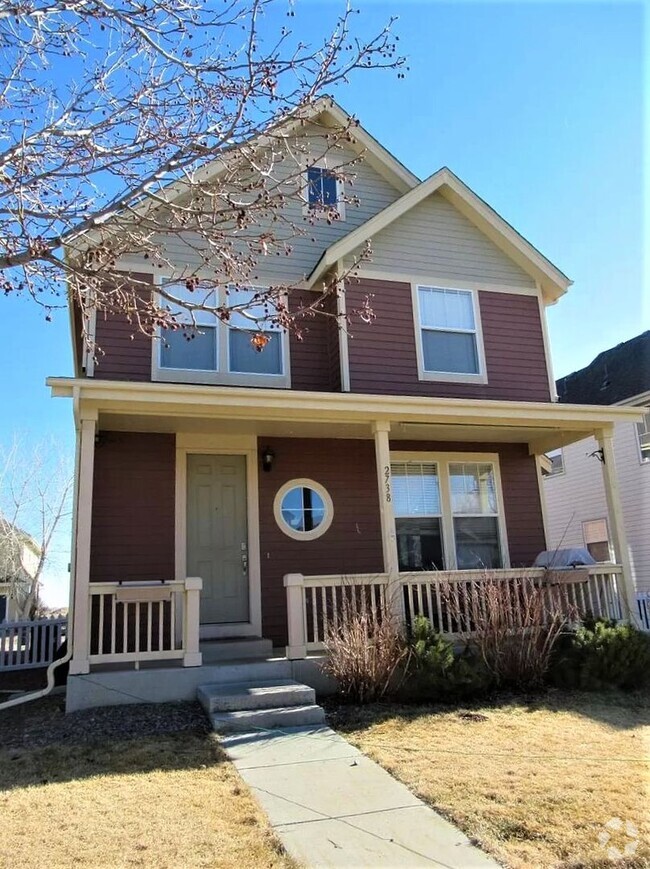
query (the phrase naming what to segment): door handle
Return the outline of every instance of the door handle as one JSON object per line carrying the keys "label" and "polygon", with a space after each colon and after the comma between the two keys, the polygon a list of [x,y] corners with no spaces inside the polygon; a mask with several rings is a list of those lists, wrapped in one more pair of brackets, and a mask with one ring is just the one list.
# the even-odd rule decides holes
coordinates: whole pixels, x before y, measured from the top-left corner
{"label": "door handle", "polygon": [[247,573],[248,561],[248,557],[246,553],[242,553],[241,559],[242,565],[242,571],[245,575]]}

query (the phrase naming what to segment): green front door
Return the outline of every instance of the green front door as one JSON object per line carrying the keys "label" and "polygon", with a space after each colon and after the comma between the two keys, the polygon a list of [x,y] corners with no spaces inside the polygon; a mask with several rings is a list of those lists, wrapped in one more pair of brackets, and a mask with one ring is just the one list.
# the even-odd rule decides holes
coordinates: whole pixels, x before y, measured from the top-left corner
{"label": "green front door", "polygon": [[202,455],[188,455],[187,476],[187,572],[189,576],[197,576],[203,578],[203,588],[201,596],[200,620],[202,624],[223,624],[249,621],[248,554],[246,493],[246,460],[244,456]]}

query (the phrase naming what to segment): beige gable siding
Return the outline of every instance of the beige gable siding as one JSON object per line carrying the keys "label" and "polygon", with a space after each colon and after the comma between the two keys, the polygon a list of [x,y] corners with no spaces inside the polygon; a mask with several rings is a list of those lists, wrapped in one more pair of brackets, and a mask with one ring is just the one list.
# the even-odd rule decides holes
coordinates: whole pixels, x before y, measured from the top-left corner
{"label": "beige gable siding", "polygon": [[[261,283],[300,282],[310,273],[325,249],[398,199],[402,193],[390,184],[367,160],[363,159],[347,170],[354,178],[345,184],[345,195],[358,197],[359,204],[346,203],[346,219],[328,224],[326,220],[318,219],[311,225],[303,213],[303,204],[292,181],[286,192],[289,198],[283,216],[283,222],[255,227],[252,231],[254,238],[267,229],[293,247],[291,254],[261,256],[256,274]],[[198,238],[189,232],[185,237],[174,235],[156,236],[156,243],[164,245],[169,259],[180,269],[187,268],[191,270],[202,267],[214,270],[212,266],[203,264],[201,251],[197,249]],[[342,148],[328,153],[327,164],[344,166],[357,156],[351,148]],[[275,174],[277,178],[295,177],[297,169],[293,158],[278,166]],[[311,135],[310,156],[322,155],[325,143],[317,133]],[[295,231],[295,226],[304,230],[304,234]],[[305,135],[311,134],[308,127]]]}
{"label": "beige gable siding", "polygon": [[380,273],[419,276],[425,279],[435,278],[453,282],[491,283],[504,286],[535,288],[535,281],[510,259],[439,193],[435,193],[372,238],[372,258],[366,267]]}
{"label": "beige gable siding", "polygon": [[[582,523],[591,520],[608,518],[608,514],[601,465],[597,458],[589,455],[598,448],[595,439],[590,438],[564,448],[565,473],[547,478],[544,482],[550,547],[584,546]],[[623,512],[635,583],[638,590],[650,592],[650,463],[641,463],[635,424],[621,423],[615,427],[614,446]]]}

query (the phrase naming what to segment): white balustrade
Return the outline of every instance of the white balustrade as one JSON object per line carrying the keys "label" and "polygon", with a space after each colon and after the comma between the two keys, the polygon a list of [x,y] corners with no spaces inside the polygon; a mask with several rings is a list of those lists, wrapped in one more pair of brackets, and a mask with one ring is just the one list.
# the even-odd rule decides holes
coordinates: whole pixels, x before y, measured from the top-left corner
{"label": "white balustrade", "polygon": [[201,666],[201,656],[199,649],[199,599],[202,582],[201,578],[191,577],[183,581],[130,583],[106,582],[89,584],[89,629],[90,643],[88,658],[90,664],[132,662],[137,669],[140,663],[148,661],[182,659],[184,666]]}
{"label": "white balustrade", "polygon": [[67,637],[67,618],[54,619],[24,620],[0,623],[0,671],[42,668],[47,667],[53,660],[56,652]]}

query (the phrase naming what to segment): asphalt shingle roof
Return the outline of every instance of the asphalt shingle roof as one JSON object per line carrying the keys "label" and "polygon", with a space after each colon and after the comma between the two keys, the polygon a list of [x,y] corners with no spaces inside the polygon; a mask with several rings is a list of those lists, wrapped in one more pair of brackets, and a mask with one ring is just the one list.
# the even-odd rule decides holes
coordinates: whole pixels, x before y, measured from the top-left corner
{"label": "asphalt shingle roof", "polygon": [[650,391],[650,330],[599,354],[587,367],[558,380],[556,384],[560,403],[611,405]]}

